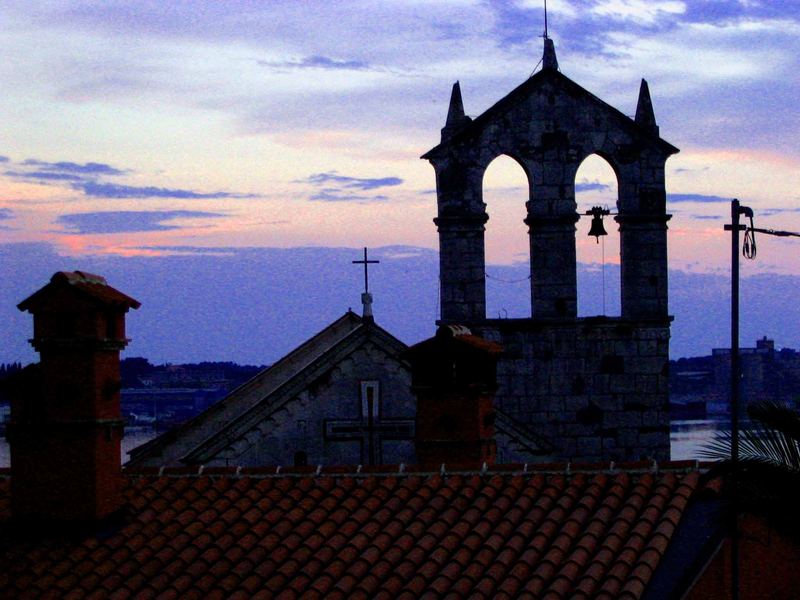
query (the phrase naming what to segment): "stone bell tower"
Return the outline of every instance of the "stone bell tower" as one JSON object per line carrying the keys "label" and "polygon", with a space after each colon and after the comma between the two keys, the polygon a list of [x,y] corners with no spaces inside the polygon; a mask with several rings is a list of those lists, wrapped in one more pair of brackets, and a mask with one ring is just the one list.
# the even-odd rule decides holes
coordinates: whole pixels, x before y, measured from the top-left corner
{"label": "stone bell tower", "polygon": [[[543,68],[475,119],[465,115],[459,82],[453,86],[448,114],[439,144],[421,157],[431,162],[436,174],[438,214],[434,220],[440,236],[441,323],[469,326],[477,335],[500,342],[506,350],[498,366],[498,409],[521,421],[553,441],[561,458],[597,459],[664,458],[670,454],[666,380],[669,331],[667,272],[667,221],[664,167],[666,159],[679,150],[660,138],[647,83],[642,79],[635,119],[631,119],[561,74],[552,39],[545,38]],[[532,315],[524,319],[486,319],[484,229],[488,217],[482,195],[483,175],[489,164],[501,154],[513,158],[527,174],[529,189],[526,223],[529,234]],[[575,199],[575,176],[582,161],[595,153],[611,164],[619,182],[615,221],[620,225],[621,317],[577,318],[575,231],[579,216]]]}
{"label": "stone bell tower", "polygon": [[55,273],[48,284],[18,305],[19,309],[34,314],[32,346],[41,354],[38,372],[26,389],[18,390],[13,399],[8,434],[11,452],[11,477],[12,511],[14,517],[33,518],[64,522],[94,521],[108,516],[121,505],[120,443],[123,427],[120,410],[120,380],[119,353],[128,343],[125,334],[125,313],[140,306],[139,302],[113,288],[100,276],[77,271]]}

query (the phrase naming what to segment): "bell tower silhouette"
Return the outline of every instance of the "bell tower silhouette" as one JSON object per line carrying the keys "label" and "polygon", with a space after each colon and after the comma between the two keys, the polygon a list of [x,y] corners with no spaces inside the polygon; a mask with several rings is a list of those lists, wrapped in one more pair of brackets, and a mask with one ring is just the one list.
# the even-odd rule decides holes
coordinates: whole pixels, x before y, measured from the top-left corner
{"label": "bell tower silhouette", "polygon": [[[679,150],[660,138],[647,82],[642,79],[634,120],[612,107],[560,73],[553,40],[545,35],[541,69],[474,120],[465,115],[460,83],[454,85],[440,143],[421,157],[433,165],[436,177],[440,254],[441,324],[463,324],[486,338],[499,341],[507,350],[498,367],[498,407],[552,438],[564,458],[612,459],[669,456],[666,375],[669,332],[668,295],[665,161]],[[488,217],[482,195],[483,174],[490,162],[505,154],[521,165],[528,178],[527,224],[529,236],[532,315],[526,319],[486,319],[484,230]],[[580,217],[575,200],[575,176],[582,161],[594,153],[605,159],[616,173],[619,193],[615,217],[620,233],[621,317],[577,318],[575,230]]]}

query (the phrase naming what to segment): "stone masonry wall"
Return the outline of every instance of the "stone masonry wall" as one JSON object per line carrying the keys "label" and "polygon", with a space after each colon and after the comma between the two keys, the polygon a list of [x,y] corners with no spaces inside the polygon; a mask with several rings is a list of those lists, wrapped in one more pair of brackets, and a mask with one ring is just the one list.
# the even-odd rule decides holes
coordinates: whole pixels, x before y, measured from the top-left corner
{"label": "stone masonry wall", "polygon": [[[476,333],[505,346],[498,367],[497,408],[551,441],[553,447],[552,458],[582,460],[666,459],[669,455],[669,432],[667,374],[670,319],[668,313],[667,230],[665,161],[679,150],[660,138],[646,83],[641,84],[634,120],[613,108],[559,73],[554,59],[485,112],[471,121],[462,114],[460,95],[452,103],[441,143],[423,155],[435,168],[437,188],[437,224],[440,244],[441,323],[464,325]],[[529,199],[526,204],[530,241],[531,319],[486,320],[485,305],[483,176],[488,165],[500,155],[512,157],[528,177]],[[581,215],[575,200],[575,178],[583,159],[594,154],[608,161],[616,175],[619,193],[614,211],[620,234],[621,318],[577,318],[575,227]]]}
{"label": "stone masonry wall", "polygon": [[531,319],[489,320],[472,330],[486,338],[503,344],[505,351],[498,364],[498,390],[496,399],[497,407],[555,443],[554,457],[581,461],[651,459],[669,459],[669,424],[667,379],[669,327],[667,322],[659,324],[615,318],[598,317],[554,322]]}
{"label": "stone masonry wall", "polygon": [[[411,380],[408,367],[369,341],[341,361],[332,365],[322,378],[310,382],[304,390],[251,429],[243,432],[212,460],[206,461],[209,466],[243,465],[247,466],[270,465],[292,466],[295,452],[302,451],[307,454],[308,464],[347,464],[356,465],[365,463],[361,442],[355,440],[330,440],[325,437],[325,421],[331,419],[358,421],[361,415],[360,381],[376,381],[380,384],[379,399],[382,418],[414,420],[416,412],[415,400],[410,392]],[[380,454],[385,463],[415,463],[413,438],[402,440],[382,440]]]}

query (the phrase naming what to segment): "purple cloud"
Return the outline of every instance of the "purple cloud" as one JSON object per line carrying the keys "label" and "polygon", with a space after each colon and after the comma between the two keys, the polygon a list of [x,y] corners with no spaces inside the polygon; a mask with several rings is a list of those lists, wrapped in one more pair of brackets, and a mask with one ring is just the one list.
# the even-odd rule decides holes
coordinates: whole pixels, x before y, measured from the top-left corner
{"label": "purple cloud", "polygon": [[597,182],[584,182],[580,183],[575,183],[575,192],[596,191],[605,191],[609,190],[610,186],[606,184],[604,184]]}
{"label": "purple cloud", "polygon": [[311,55],[298,60],[280,61],[266,61],[260,60],[256,62],[261,66],[280,68],[310,69],[341,70],[366,70],[370,68],[369,63],[359,60],[341,60],[319,55]]}
{"label": "purple cloud", "polygon": [[364,178],[341,175],[334,171],[313,174],[304,179],[296,182],[309,184],[318,188],[318,191],[309,196],[309,200],[339,202],[344,201],[361,202],[384,201],[390,198],[383,194],[367,195],[358,192],[366,192],[386,187],[397,186],[403,184],[403,179],[396,177],[370,178]]}
{"label": "purple cloud", "polygon": [[[67,161],[51,162],[34,159],[27,159],[17,164],[17,169],[5,171],[5,175],[10,177],[41,182],[54,182],[85,181],[100,176],[116,176],[125,174],[126,172],[104,163],[88,162],[84,164]],[[8,160],[0,162],[10,162]]]}
{"label": "purple cloud", "polygon": [[4,174],[10,177],[21,179],[39,181],[83,181],[84,177],[83,176],[71,173],[63,173],[43,171],[37,171],[24,172],[18,171],[5,171]]}
{"label": "purple cloud", "polygon": [[27,159],[21,163],[22,165],[39,167],[39,171],[62,173],[73,173],[83,175],[124,175],[126,171],[121,170],[104,163],[88,162],[82,164],[68,161],[48,162],[35,159]]}
{"label": "purple cloud", "polygon": [[[4,208],[0,208],[0,221],[4,220],[8,220],[13,218],[13,213],[10,209]],[[7,231],[13,230],[13,228],[6,225],[0,224],[0,230]]]}
{"label": "purple cloud", "polygon": [[369,190],[376,189],[382,187],[395,186],[403,184],[403,179],[396,177],[372,178],[360,178],[341,175],[332,170],[331,172],[312,174],[304,181],[313,185],[336,184],[340,184],[341,187],[350,189]]}
{"label": "purple cloud", "polygon": [[127,175],[130,171],[117,168],[105,163],[94,162],[78,163],[69,161],[49,162],[36,159],[28,159],[16,164],[16,169],[5,171],[5,176],[33,181],[44,184],[69,183],[71,187],[89,197],[120,199],[156,198],[191,199],[240,199],[257,197],[256,195],[221,191],[213,192],[204,192],[187,189],[177,189],[152,186],[133,186],[106,182],[103,178]]}
{"label": "purple cloud", "polygon": [[666,199],[670,202],[686,202],[709,203],[726,203],[731,201],[731,198],[728,198],[714,195],[694,194],[668,194]]}
{"label": "purple cloud", "polygon": [[177,211],[118,211],[75,213],[60,215],[55,221],[63,225],[68,233],[85,234],[118,233],[158,231],[173,230],[183,228],[178,225],[165,223],[176,219],[213,218],[225,217],[221,214],[209,212],[176,210]]}
{"label": "purple cloud", "polygon": [[199,199],[232,199],[252,198],[257,196],[251,194],[243,194],[227,192],[213,192],[207,193],[184,189],[174,189],[151,186],[132,186],[92,181],[85,181],[73,184],[74,189],[82,191],[86,196],[119,199],[152,198]]}
{"label": "purple cloud", "polygon": [[343,193],[337,190],[331,189],[324,189],[319,192],[314,194],[309,197],[310,200],[319,201],[349,201],[360,202],[385,201],[389,199],[388,196],[380,194],[376,195],[364,195]]}

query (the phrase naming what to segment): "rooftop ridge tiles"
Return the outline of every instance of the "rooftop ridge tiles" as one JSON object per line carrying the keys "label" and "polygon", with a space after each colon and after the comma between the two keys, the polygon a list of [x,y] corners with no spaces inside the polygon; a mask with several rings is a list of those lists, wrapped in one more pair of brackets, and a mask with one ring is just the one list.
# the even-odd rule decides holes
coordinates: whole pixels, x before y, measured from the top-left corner
{"label": "rooftop ridge tiles", "polygon": [[[643,547],[643,552],[638,558],[629,552],[622,559],[634,563],[635,577],[649,577],[649,570],[674,532],[675,522],[700,478],[696,471],[685,473],[648,470],[648,478],[633,473],[561,472],[552,475],[509,471],[488,476],[473,472],[449,472],[442,476],[398,477],[398,473],[360,477],[322,476],[270,479],[243,477],[239,479],[209,473],[176,479],[165,476],[129,477],[127,494],[130,500],[148,493],[151,498],[136,509],[138,517],[119,540],[136,538],[131,548],[143,559],[142,546],[148,539],[164,535],[174,523],[172,541],[190,528],[179,526],[178,502],[191,517],[211,509],[214,535],[196,529],[175,547],[154,542],[148,545],[162,565],[194,563],[190,549],[199,544],[203,551],[221,544],[237,550],[229,555],[232,570],[238,564],[234,557],[252,557],[246,545],[261,551],[260,564],[268,553],[275,562],[258,581],[271,577],[290,561],[319,572],[338,552],[327,540],[339,530],[331,520],[327,531],[308,517],[314,510],[326,518],[325,502],[330,499],[329,509],[342,506],[330,492],[345,494],[341,498],[357,498],[349,510],[365,510],[369,519],[347,536],[338,531],[339,549],[355,543],[364,549],[359,555],[366,564],[378,553],[389,560],[377,582],[370,581],[368,587],[396,596],[409,577],[396,579],[392,566],[407,560],[406,552],[415,548],[413,573],[420,573],[420,563],[433,571],[427,583],[431,585],[450,564],[451,581],[459,577],[459,552],[463,550],[463,567],[483,565],[500,584],[484,583],[487,588],[514,597],[514,576],[505,572],[514,555],[524,555],[538,564],[532,544],[540,543],[539,556],[548,556],[558,574],[571,562],[589,567],[593,558],[606,556],[605,570],[617,556],[606,546],[598,551],[596,526],[611,525],[632,498],[635,504],[644,501],[635,518],[648,515],[647,531],[625,524],[630,532],[623,534],[621,526],[609,536],[612,545]],[[246,506],[255,511],[274,511],[278,527],[249,527],[245,522]],[[487,517],[475,532],[467,522],[449,523],[450,518],[482,505]],[[451,544],[459,525],[465,525],[464,534],[474,533],[468,547]],[[292,528],[281,524],[288,511],[302,505],[299,524]],[[413,537],[396,519],[398,512],[405,509],[415,524]],[[222,581],[220,573],[202,582],[218,589],[234,583]],[[532,518],[555,537],[550,545],[542,536]],[[233,541],[245,535],[253,538],[240,549]],[[306,573],[312,580],[300,582],[309,590],[320,577]],[[405,552],[392,543],[399,536],[408,543]],[[345,572],[364,567],[348,559]],[[589,523],[580,536],[575,530],[574,523]],[[653,507],[661,507],[657,526],[653,522]],[[562,585],[552,579],[539,584],[546,586]],[[118,560],[132,560],[131,567],[144,564],[118,555]],[[306,543],[316,533],[319,544]],[[152,511],[154,502],[164,510]],[[483,516],[479,509],[473,516],[477,519]],[[109,578],[98,578],[98,587]],[[383,509],[381,523],[375,518]],[[489,523],[500,513],[496,523]]]}
{"label": "rooftop ridge tiles", "polygon": [[[444,464],[444,470],[424,470],[415,465],[382,465],[368,466],[322,465],[303,467],[264,466],[260,467],[236,466],[223,467],[219,466],[206,467],[202,466],[152,467],[124,467],[123,474],[131,476],[150,476],[156,473],[164,477],[209,475],[219,477],[231,475],[248,476],[284,476],[307,477],[311,474],[322,477],[328,475],[347,475],[352,477],[376,475],[415,476],[452,475],[475,475],[491,478],[510,474],[521,475],[537,473],[571,475],[597,473],[613,474],[624,473],[630,474],[671,472],[684,473],[711,468],[714,463],[702,463],[696,460],[666,461],[659,463],[653,461],[585,463],[548,463],[492,465],[486,469],[450,469]],[[10,476],[10,469],[0,469],[0,478]]]}

